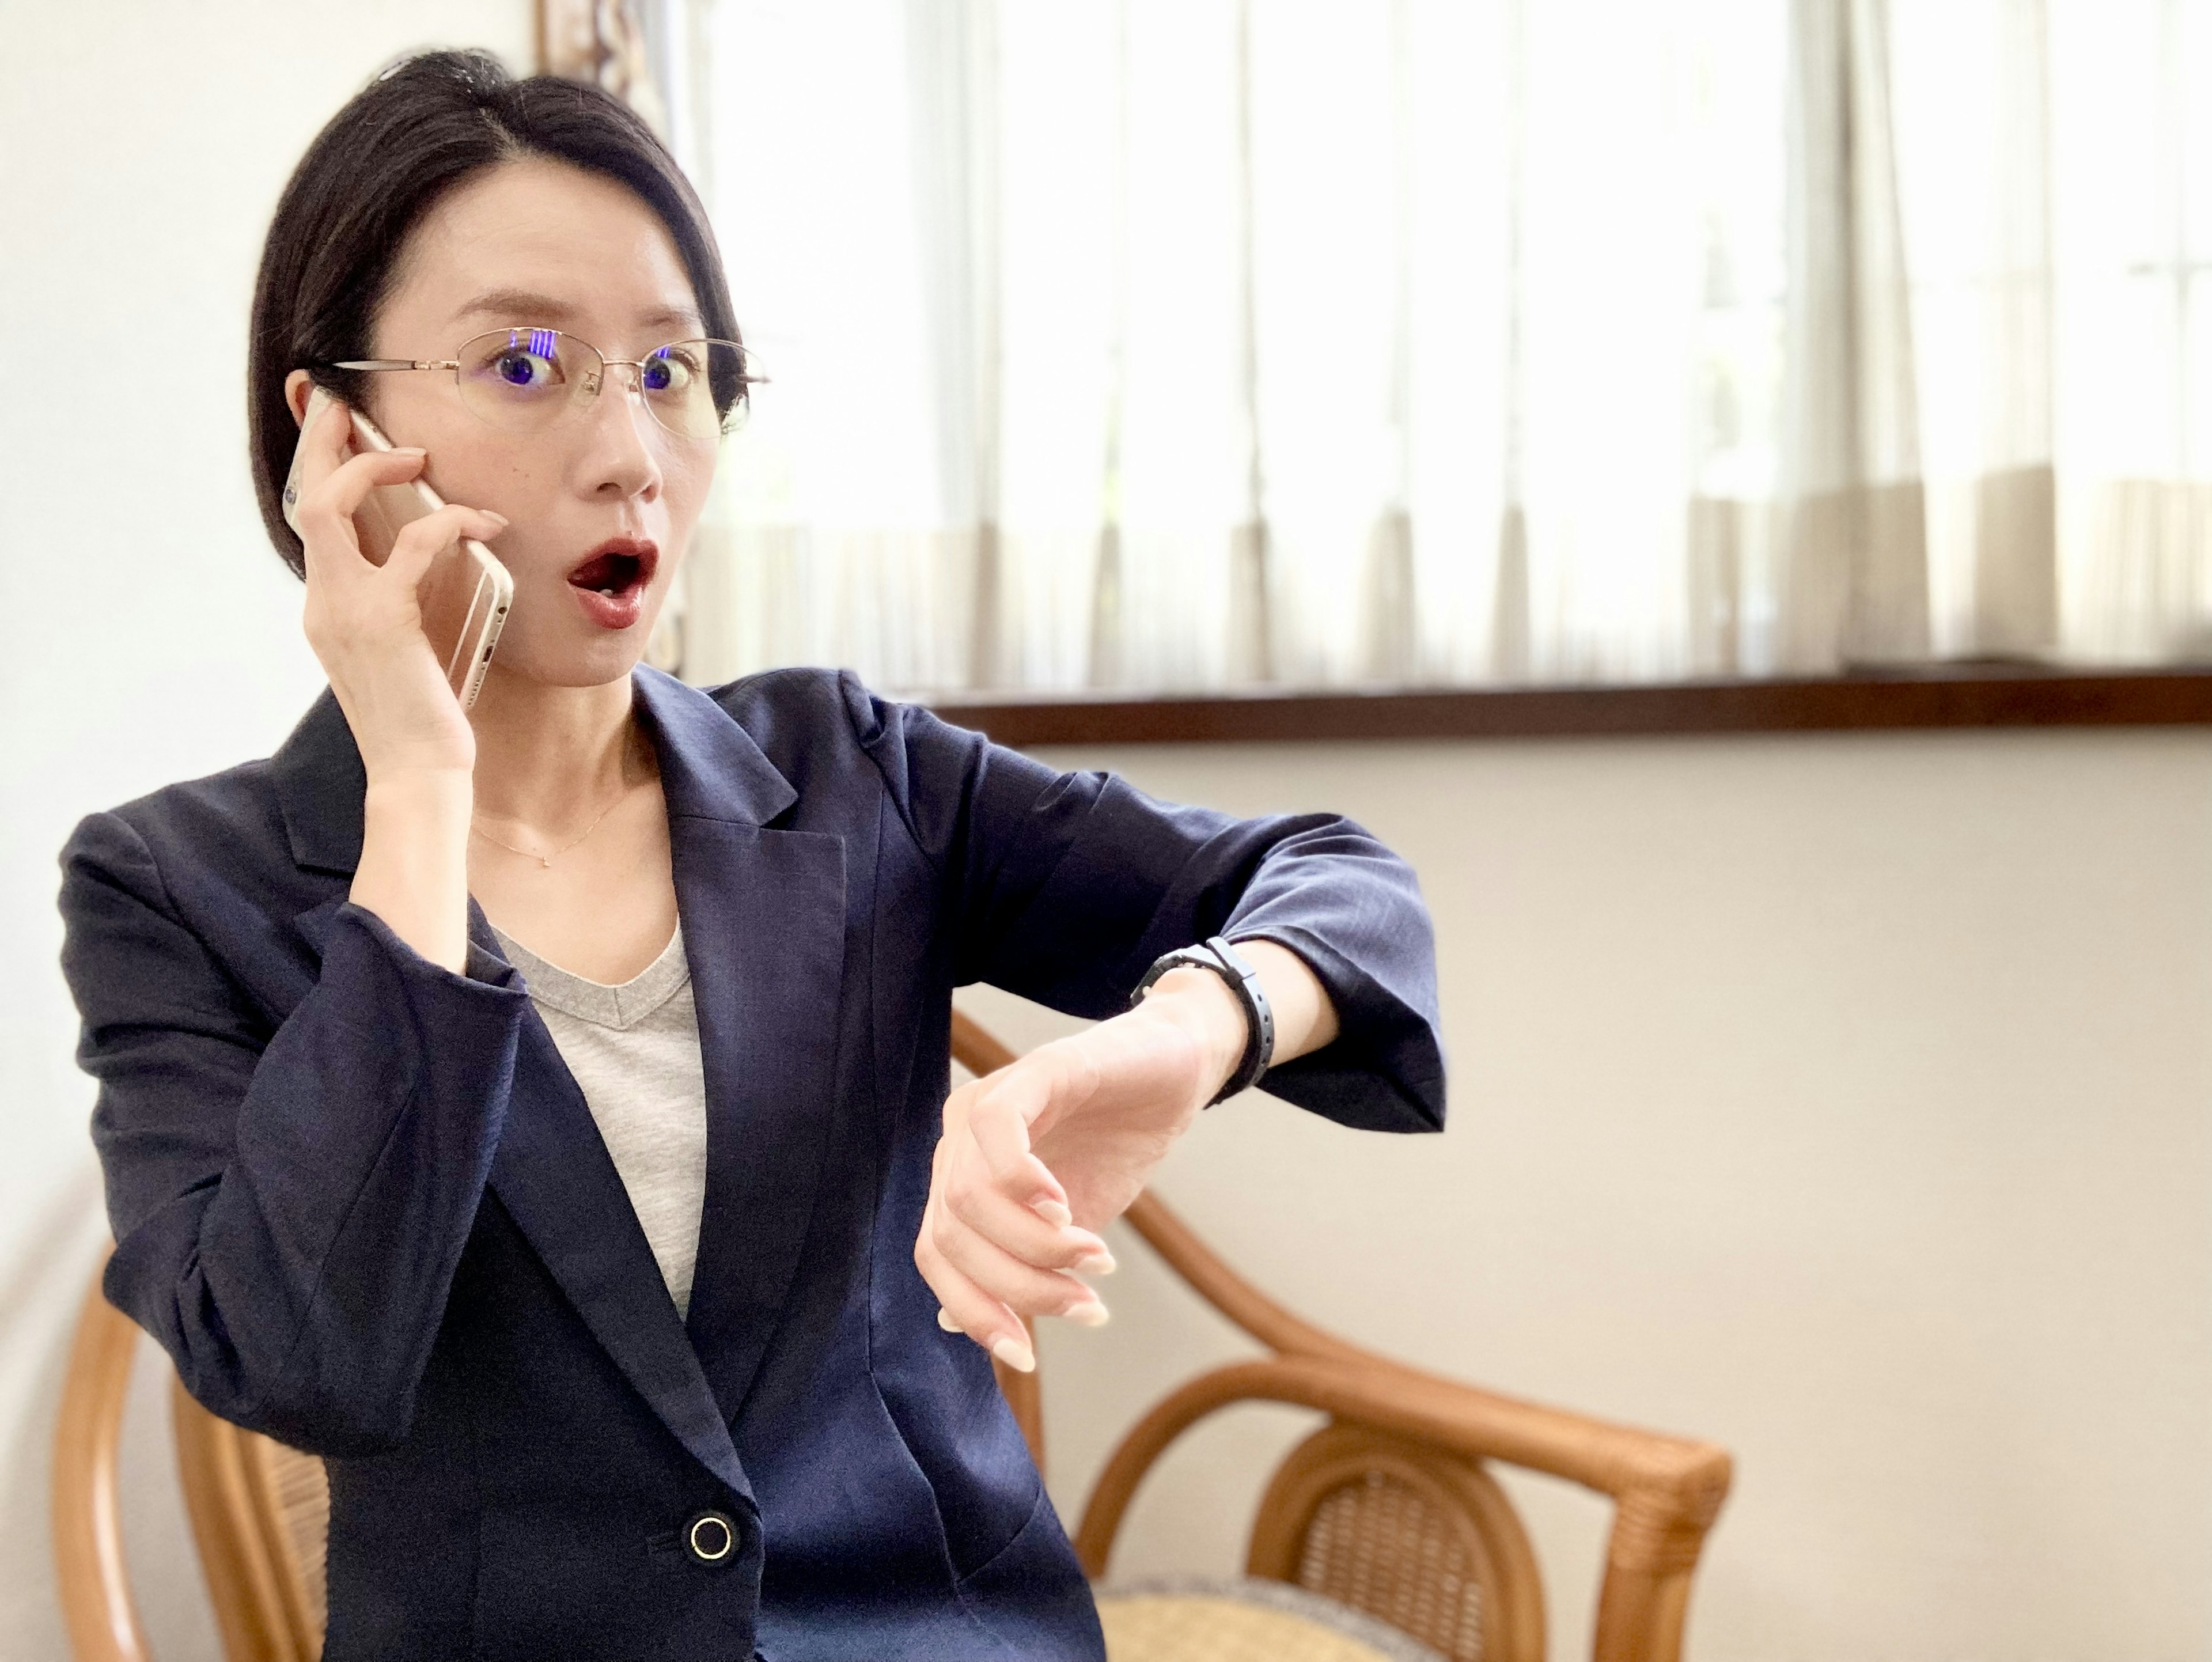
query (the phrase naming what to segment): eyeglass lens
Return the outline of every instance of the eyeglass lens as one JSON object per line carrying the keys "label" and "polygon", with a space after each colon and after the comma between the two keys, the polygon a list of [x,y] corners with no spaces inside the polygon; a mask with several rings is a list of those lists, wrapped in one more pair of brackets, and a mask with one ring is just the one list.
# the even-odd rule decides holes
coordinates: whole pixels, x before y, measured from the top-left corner
{"label": "eyeglass lens", "polygon": [[[458,382],[464,401],[483,420],[510,431],[528,432],[549,426],[576,403],[602,392],[609,366],[595,347],[561,331],[540,328],[494,331],[465,342],[456,353]],[[749,352],[736,342],[701,339],[672,343],[653,350],[634,371],[641,399],[656,421],[671,433],[690,439],[714,439],[741,424],[748,410]]]}

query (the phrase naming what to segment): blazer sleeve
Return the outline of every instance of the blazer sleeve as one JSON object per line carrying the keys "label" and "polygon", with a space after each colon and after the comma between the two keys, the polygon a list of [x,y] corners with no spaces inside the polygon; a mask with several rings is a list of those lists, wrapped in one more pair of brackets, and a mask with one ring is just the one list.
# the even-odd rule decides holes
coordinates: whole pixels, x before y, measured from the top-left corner
{"label": "blazer sleeve", "polygon": [[487,964],[494,981],[453,974],[420,958],[373,914],[349,904],[338,909],[325,940],[319,980],[272,1032],[264,1013],[177,914],[146,842],[125,819],[106,813],[84,820],[63,852],[64,969],[82,1018],[79,1061],[99,1084],[93,1124],[118,1245],[105,1277],[106,1296],[164,1345],[191,1395],[218,1415],[313,1452],[344,1455],[387,1446],[405,1434],[461,1250],[471,1230],[507,1107],[525,994],[502,965]]}
{"label": "blazer sleeve", "polygon": [[1061,773],[914,707],[875,699],[848,677],[845,696],[914,835],[940,872],[957,944],[957,982],[984,981],[1068,1013],[1102,1019],[1121,1011],[1145,971],[1161,953],[1214,935],[1273,941],[1301,956],[1327,989],[1340,1017],[1340,1036],[1331,1045],[1269,1071],[1263,1088],[1351,1127],[1401,1131],[1440,1130],[1444,1113],[1444,1068],[1438,1027],[1432,928],[1412,868],[1351,819],[1317,813],[1243,819],[1212,810],[1159,803],[1110,773]]}

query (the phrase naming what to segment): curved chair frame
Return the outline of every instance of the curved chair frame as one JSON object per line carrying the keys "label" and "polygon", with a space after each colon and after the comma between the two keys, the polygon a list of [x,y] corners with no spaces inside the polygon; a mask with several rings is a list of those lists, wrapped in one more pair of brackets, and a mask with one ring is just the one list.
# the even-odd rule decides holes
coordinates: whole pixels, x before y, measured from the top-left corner
{"label": "curved chair frame", "polygon": [[[1678,1662],[1692,1571],[1731,1480],[1730,1456],[1713,1445],[1630,1428],[1480,1391],[1376,1355],[1299,1319],[1228,1268],[1165,1205],[1147,1194],[1129,1208],[1127,1221],[1195,1293],[1269,1350],[1266,1358],[1210,1369],[1172,1392],[1141,1418],[1105,1462],[1074,1536],[1085,1573],[1102,1577],[1131,1501],[1156,1460],[1185,1430],[1240,1402],[1273,1402],[1322,1410],[1331,1422],[1291,1452],[1273,1477],[1258,1509],[1247,1567],[1252,1574],[1296,1581],[1314,1523],[1330,1498],[1360,1482],[1395,1482],[1441,1519],[1480,1592],[1485,1653],[1497,1662],[1541,1662],[1544,1609],[1533,1555],[1510,1503],[1485,1468],[1492,1460],[1571,1480],[1615,1501],[1593,1647],[1594,1662]],[[308,1537],[327,1517],[320,1463],[210,1415],[177,1385],[173,1395],[180,1474],[228,1662],[312,1662],[322,1646],[321,1591]],[[150,1662],[129,1588],[121,1539],[117,1453],[137,1328],[107,1303],[96,1280],[83,1305],[70,1359],[55,1447],[52,1513],[61,1599],[76,1662]],[[998,1379],[1040,1468],[1045,1455],[1039,1379],[1000,1367]],[[1008,1064],[1014,1054],[965,1015],[953,1015],[954,1058],[979,1076]]]}
{"label": "curved chair frame", "polygon": [[52,1461],[51,1513],[58,1592],[73,1654],[78,1662],[150,1662],[149,1651],[127,1580],[121,1531],[118,1456],[122,1424],[139,1328],[106,1302],[96,1274],[81,1310],[66,1373]]}

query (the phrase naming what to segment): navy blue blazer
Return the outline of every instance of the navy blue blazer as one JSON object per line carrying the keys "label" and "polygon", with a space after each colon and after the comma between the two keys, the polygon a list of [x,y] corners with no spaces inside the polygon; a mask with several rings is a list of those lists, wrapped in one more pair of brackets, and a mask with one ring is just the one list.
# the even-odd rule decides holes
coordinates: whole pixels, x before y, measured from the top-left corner
{"label": "navy blue blazer", "polygon": [[949,1079],[949,999],[955,986],[983,980],[1083,1016],[1111,1015],[1160,953],[1218,933],[1277,940],[1313,965],[1341,1014],[1340,1040],[1270,1075],[1268,1089],[1353,1127],[1433,1130],[1443,1114],[1430,926],[1410,871],[1354,824],[1322,815],[1248,820],[1155,802],[1109,775],[1060,773],[828,672],[775,672],[706,693],[645,670],[635,685],[659,759],[703,1056],[708,1121],[704,1215],[689,1318],[679,1317],[580,1093],[476,908],[469,974],[432,965],[345,897],[361,846],[365,774],[343,716],[326,693],[275,756],[87,818],[64,852],[64,968],[83,1017],[81,1061],[100,1084],[94,1124],[117,1242],[106,1294],[161,1342],[193,1397],[219,1415],[327,1458],[331,1488],[327,1659],[738,1659],[1102,1658],[1088,1589],[982,1353],[943,1330],[912,1258]]}

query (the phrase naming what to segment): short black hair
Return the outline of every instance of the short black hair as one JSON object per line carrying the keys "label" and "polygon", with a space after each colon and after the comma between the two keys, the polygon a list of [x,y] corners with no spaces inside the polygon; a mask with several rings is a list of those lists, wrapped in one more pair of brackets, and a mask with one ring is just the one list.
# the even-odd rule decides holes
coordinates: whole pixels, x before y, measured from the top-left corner
{"label": "short black hair", "polygon": [[[325,366],[371,356],[369,333],[409,232],[435,201],[465,179],[501,161],[536,155],[558,160],[626,185],[665,222],[685,265],[708,337],[740,340],[720,253],[702,204],[665,145],[630,107],[592,84],[545,76],[516,79],[488,52],[440,51],[407,57],[388,67],[339,110],[313,142],[283,192],[265,243],[252,301],[247,373],[249,447],[262,520],[279,554],[297,575],[305,573],[301,543],[282,517],[281,493],[297,441],[297,428],[283,393],[287,374],[300,367],[349,403],[359,401],[362,375]],[[741,388],[734,382],[717,393],[724,415]]]}

